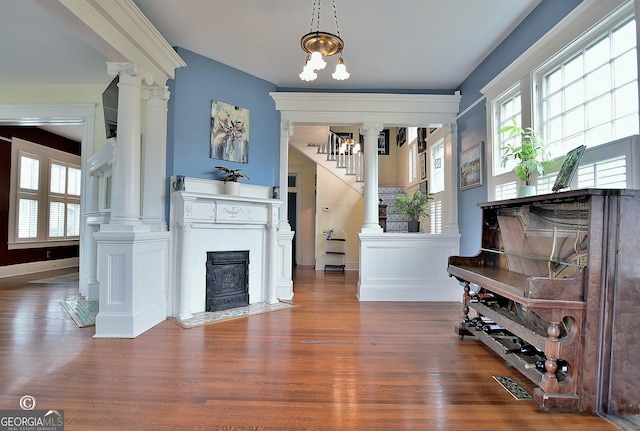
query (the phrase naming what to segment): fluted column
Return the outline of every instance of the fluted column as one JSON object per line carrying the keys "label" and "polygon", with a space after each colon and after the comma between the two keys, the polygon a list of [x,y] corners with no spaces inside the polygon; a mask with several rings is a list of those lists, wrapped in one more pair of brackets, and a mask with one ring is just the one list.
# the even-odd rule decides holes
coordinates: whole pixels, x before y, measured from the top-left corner
{"label": "fluted column", "polygon": [[361,232],[382,232],[383,230],[379,224],[378,212],[378,138],[380,133],[383,129],[383,124],[378,122],[366,122],[361,125],[360,132],[364,137],[364,220]]}
{"label": "fluted column", "polygon": [[135,62],[121,63],[108,62],[107,67],[109,75],[113,77],[119,74],[118,95],[118,124],[116,150],[116,161],[114,167],[111,215],[110,224],[132,225],[140,224],[140,171],[141,149],[141,87],[143,78],[149,85],[152,81],[151,77],[147,74]]}
{"label": "fluted column", "polygon": [[144,224],[151,225],[153,231],[167,231],[167,225],[165,214],[166,188],[166,146],[167,124],[167,102],[170,96],[169,88],[165,87],[152,87],[143,89],[142,94],[143,98],[146,102],[146,129],[143,156],[144,176],[142,187],[142,220]]}
{"label": "fluted column", "polygon": [[284,202],[280,208],[279,219],[279,231],[291,231],[291,227],[288,220],[288,153],[289,139],[293,134],[293,123],[284,120],[281,124],[280,147],[280,176],[279,180],[280,186],[280,199]]}

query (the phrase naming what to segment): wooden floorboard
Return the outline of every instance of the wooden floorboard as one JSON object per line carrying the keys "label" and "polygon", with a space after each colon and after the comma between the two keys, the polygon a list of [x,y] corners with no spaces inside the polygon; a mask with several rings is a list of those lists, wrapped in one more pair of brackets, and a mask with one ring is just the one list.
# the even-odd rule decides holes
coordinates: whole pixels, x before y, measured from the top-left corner
{"label": "wooden floorboard", "polygon": [[453,331],[462,311],[460,303],[392,302],[359,302],[356,298],[357,272],[327,273],[297,267],[294,277],[295,307],[185,330],[168,319],[135,339],[93,339],[94,327],[78,329],[59,301],[77,295],[77,284],[31,284],[27,281],[59,274],[63,271],[0,280],[0,409],[17,409],[20,397],[28,393],[36,398],[38,409],[64,409],[66,431],[117,430],[360,430],[365,431],[386,430],[529,430],[619,430],[615,425],[593,414],[542,412],[533,401],[517,401],[494,381],[493,375],[511,376],[531,393],[534,386],[475,339],[460,340]]}

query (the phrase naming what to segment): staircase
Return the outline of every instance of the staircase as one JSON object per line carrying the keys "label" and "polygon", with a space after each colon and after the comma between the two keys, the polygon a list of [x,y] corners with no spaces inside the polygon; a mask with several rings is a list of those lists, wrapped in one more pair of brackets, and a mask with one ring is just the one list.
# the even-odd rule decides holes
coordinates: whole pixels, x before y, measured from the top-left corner
{"label": "staircase", "polygon": [[323,144],[313,143],[311,144],[298,142],[290,144],[303,154],[333,173],[358,193],[363,194],[363,174],[364,158],[362,152],[358,151],[354,151],[354,147],[342,148],[344,139],[327,129],[328,136]]}
{"label": "staircase", "polygon": [[394,203],[396,195],[401,195],[405,193],[404,187],[379,187],[378,192],[378,196],[381,203],[387,205],[387,213],[386,232],[408,232],[408,216],[401,214],[394,214]]}
{"label": "staircase", "polygon": [[[364,179],[363,174],[364,158],[361,151],[355,151],[351,148],[341,151],[344,139],[327,129],[326,132],[328,136],[323,144],[315,143],[292,142],[290,144],[306,156],[330,171],[360,194],[363,194]],[[381,203],[387,204],[387,232],[407,232],[408,216],[400,214],[393,214],[395,197],[406,192],[403,187],[379,187],[378,194]],[[319,142],[317,136],[315,141]]]}

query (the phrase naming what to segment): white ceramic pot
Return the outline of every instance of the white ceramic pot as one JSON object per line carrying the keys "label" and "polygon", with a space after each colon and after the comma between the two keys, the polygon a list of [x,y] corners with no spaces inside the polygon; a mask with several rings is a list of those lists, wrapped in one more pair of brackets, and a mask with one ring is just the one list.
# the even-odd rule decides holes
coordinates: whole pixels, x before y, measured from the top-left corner
{"label": "white ceramic pot", "polygon": [[521,185],[518,190],[518,197],[522,197],[535,196],[536,194],[536,187],[534,186]]}
{"label": "white ceramic pot", "polygon": [[241,189],[241,183],[238,182],[228,181],[226,182],[225,183],[225,193],[231,195],[240,195]]}

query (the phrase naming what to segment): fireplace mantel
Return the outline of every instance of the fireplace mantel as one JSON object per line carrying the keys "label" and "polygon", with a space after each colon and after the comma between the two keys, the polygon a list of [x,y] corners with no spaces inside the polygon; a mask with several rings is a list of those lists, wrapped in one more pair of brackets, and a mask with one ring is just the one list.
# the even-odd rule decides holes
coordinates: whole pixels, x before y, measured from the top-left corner
{"label": "fireplace mantel", "polygon": [[273,303],[278,302],[276,277],[278,253],[277,248],[278,211],[283,201],[269,198],[271,187],[242,185],[241,195],[227,195],[222,193],[224,184],[216,181],[185,178],[185,190],[172,192],[170,221],[172,244],[172,258],[175,263],[172,278],[174,287],[169,294],[169,314],[180,319],[192,318],[193,313],[205,311],[206,279],[206,264],[207,252],[220,251],[249,250],[249,300],[250,304],[262,302]]}

